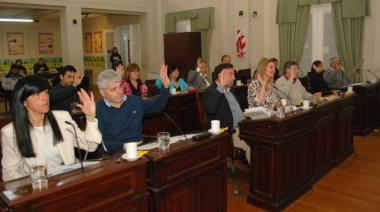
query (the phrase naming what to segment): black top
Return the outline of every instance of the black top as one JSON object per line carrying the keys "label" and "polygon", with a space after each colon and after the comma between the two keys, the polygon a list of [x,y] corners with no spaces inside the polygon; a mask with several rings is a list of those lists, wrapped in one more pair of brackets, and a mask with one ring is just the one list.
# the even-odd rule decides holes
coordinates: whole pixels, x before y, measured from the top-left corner
{"label": "black top", "polygon": [[131,89],[132,95],[139,96],[141,96],[141,88],[142,84],[141,80],[138,80],[137,83],[137,88],[135,88],[130,80],[128,78],[128,82],[129,84]]}
{"label": "black top", "polygon": [[331,92],[328,87],[323,77],[323,72],[320,73],[313,71],[312,72],[308,72],[308,77],[310,82],[311,92],[311,93],[315,94],[314,93],[322,92],[322,95],[331,94]]}
{"label": "black top", "polygon": [[39,72],[48,72],[49,70],[49,69],[45,63],[41,65],[38,63],[36,63],[33,68],[35,74]]}
{"label": "black top", "polygon": [[80,103],[79,102],[79,97],[77,93],[78,89],[75,87],[71,86],[67,86],[65,87],[60,84],[58,84],[50,89],[49,93],[50,95],[50,108],[53,110],[64,110],[70,112],[71,112],[71,103],[76,102]]}
{"label": "black top", "polygon": [[[212,120],[220,120],[220,126],[221,128],[228,127],[231,129],[233,128],[233,116],[227,99],[225,95],[221,93],[217,90],[217,86],[216,82],[213,82],[204,92],[202,97],[202,101],[208,122]],[[233,90],[230,91],[234,94]]]}

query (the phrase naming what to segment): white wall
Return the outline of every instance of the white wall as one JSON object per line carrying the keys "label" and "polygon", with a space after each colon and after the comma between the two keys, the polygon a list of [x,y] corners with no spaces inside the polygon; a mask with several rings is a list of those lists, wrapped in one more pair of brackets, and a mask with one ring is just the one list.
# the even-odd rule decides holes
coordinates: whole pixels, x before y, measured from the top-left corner
{"label": "white wall", "polygon": [[[276,23],[275,23],[277,0],[268,0],[264,1],[260,0],[211,0],[207,1],[201,0],[184,1],[180,0],[162,0],[163,7],[162,18],[162,29],[164,29],[164,25],[165,13],[208,7],[214,7],[215,13],[215,24],[211,39],[210,54],[210,68],[213,69],[220,61],[220,57],[224,54],[228,54],[232,56],[232,61],[237,69],[241,69],[251,67],[256,67],[259,60],[263,57],[278,57],[278,32]],[[247,46],[247,56],[242,59],[236,57],[236,48],[235,44],[236,38],[236,29],[243,29],[247,38],[246,44]],[[259,14],[255,18],[251,15],[254,10]],[[245,15],[239,17],[238,13],[241,9]]]}

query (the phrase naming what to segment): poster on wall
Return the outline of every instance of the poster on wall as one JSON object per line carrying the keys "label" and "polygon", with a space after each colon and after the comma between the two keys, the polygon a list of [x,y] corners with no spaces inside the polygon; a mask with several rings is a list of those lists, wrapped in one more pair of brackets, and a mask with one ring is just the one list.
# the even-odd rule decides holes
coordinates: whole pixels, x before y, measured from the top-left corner
{"label": "poster on wall", "polygon": [[95,49],[95,53],[102,53],[102,32],[94,32],[94,41]]}
{"label": "poster on wall", "polygon": [[39,53],[42,54],[52,54],[54,53],[53,44],[54,42],[53,37],[53,33],[39,33]]}
{"label": "poster on wall", "polygon": [[84,35],[85,41],[85,53],[92,53],[92,33],[85,33],[85,37]]}
{"label": "poster on wall", "polygon": [[246,30],[237,29],[236,32],[236,53],[237,57],[242,58],[244,58],[246,55],[246,49],[247,51],[246,42],[246,37],[244,31]]}
{"label": "poster on wall", "polygon": [[7,33],[8,45],[8,54],[11,55],[20,55],[24,54],[24,46],[23,33],[21,32],[9,32]]}

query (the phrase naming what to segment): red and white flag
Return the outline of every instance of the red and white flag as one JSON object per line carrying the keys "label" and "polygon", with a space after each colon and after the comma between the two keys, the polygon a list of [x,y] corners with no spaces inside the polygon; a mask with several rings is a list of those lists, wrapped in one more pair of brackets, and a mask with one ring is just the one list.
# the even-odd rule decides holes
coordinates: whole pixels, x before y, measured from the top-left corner
{"label": "red and white flag", "polygon": [[236,51],[237,57],[244,58],[246,54],[246,37],[243,32],[239,29],[236,30],[237,35],[236,40]]}

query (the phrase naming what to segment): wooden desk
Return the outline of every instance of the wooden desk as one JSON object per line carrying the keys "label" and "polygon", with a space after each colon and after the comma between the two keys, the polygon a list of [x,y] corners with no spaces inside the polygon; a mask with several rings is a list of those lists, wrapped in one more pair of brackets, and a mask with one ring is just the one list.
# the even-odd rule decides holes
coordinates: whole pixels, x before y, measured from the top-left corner
{"label": "wooden desk", "polygon": [[147,175],[148,190],[151,194],[150,211],[166,212],[177,211],[217,211],[222,212],[227,210],[227,161],[228,145],[232,140],[232,135],[226,132],[222,134],[199,142],[185,141],[171,145],[169,152],[161,153],[157,150],[149,153],[145,156],[149,159]]}
{"label": "wooden desk", "polygon": [[357,96],[355,103],[354,128],[354,133],[360,135],[365,135],[369,133],[375,129],[380,123],[380,82],[379,80],[375,83],[371,83],[369,84],[356,86],[353,88]]}
{"label": "wooden desk", "polygon": [[[170,96],[166,106],[164,110],[182,129],[186,133],[200,131],[201,129],[199,117],[195,100],[195,95],[197,94],[191,93],[186,94],[182,94]],[[162,131],[167,131],[174,135],[181,134],[169,120],[161,113],[150,114],[144,115],[143,126],[143,135],[156,135],[157,132]]]}
{"label": "wooden desk", "polygon": [[354,94],[353,95],[322,104],[315,108],[306,111],[298,110],[282,119],[274,117],[269,119],[252,121],[252,120],[242,122],[239,124],[240,130],[240,137],[245,140],[251,149],[250,195],[246,198],[248,202],[262,208],[270,210],[280,210],[285,207],[301,195],[311,188],[314,183],[328,172],[333,167],[340,163],[353,152],[352,118],[354,109]]}
{"label": "wooden desk", "polygon": [[100,163],[94,167],[89,167],[85,169],[85,173],[83,175],[80,170],[52,177],[48,179],[48,188],[40,191],[33,191],[31,186],[29,177],[23,178],[5,183],[0,184],[2,205],[2,209],[14,211],[117,211],[148,211],[148,193],[146,187],[146,159],[140,159],[134,162],[130,162],[122,161],[117,163],[115,159],[111,159]]}

